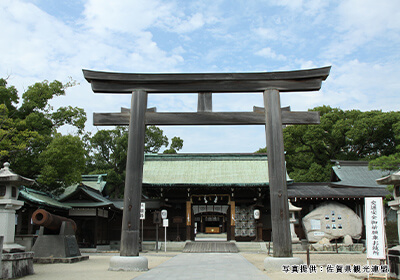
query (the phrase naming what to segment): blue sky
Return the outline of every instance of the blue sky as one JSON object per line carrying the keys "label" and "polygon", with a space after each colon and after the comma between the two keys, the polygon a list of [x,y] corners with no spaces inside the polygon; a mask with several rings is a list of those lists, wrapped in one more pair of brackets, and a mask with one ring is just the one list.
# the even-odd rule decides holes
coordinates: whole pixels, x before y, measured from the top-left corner
{"label": "blue sky", "polygon": [[[92,127],[92,112],[117,112],[121,107],[130,107],[130,97],[126,95],[94,94],[89,85],[83,78],[82,69],[137,73],[198,72],[252,72],[306,69],[331,65],[331,73],[319,92],[303,93],[281,93],[281,106],[291,106],[292,110],[297,111],[324,105],[346,109],[397,111],[400,98],[400,0],[352,0],[344,1],[314,0],[227,1],[221,0],[204,1],[174,0],[34,0],[30,1],[2,0],[0,4],[0,35],[2,39],[0,61],[0,77],[8,77],[8,83],[17,87],[20,93],[34,82],[56,79],[66,83],[69,76],[80,84],[67,91],[67,96],[54,100],[54,107],[71,105],[84,108],[88,115],[87,130],[95,132],[103,127]],[[265,132],[262,126],[224,127],[162,127],[169,137],[178,136],[184,139],[184,152],[252,152],[265,145]],[[214,94],[213,111],[250,111],[254,105],[263,106],[261,94]],[[156,106],[159,111],[196,111],[197,95],[176,95],[149,95],[149,107]]]}

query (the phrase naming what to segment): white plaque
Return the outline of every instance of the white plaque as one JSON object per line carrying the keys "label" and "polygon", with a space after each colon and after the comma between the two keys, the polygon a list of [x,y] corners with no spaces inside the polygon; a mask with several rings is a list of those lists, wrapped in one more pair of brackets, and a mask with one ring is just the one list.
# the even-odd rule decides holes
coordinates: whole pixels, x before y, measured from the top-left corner
{"label": "white plaque", "polygon": [[310,219],[311,229],[312,230],[320,230],[321,228],[321,224],[320,220],[314,219]]}
{"label": "white plaque", "polygon": [[140,214],[140,219],[143,220],[145,219],[145,203],[141,203]]}
{"label": "white plaque", "polygon": [[163,227],[168,227],[169,225],[169,220],[167,219],[163,219]]}
{"label": "white plaque", "polygon": [[367,259],[386,259],[385,244],[385,235],[383,219],[383,208],[382,197],[374,197],[372,198],[365,198],[365,207],[366,229],[366,237],[367,255]]}

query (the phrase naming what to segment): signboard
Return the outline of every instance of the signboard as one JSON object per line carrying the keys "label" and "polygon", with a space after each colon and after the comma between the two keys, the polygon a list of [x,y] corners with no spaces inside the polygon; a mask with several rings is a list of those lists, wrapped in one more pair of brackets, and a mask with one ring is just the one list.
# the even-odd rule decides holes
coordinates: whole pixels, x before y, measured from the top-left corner
{"label": "signboard", "polygon": [[140,214],[140,220],[145,220],[145,203],[141,203]]}
{"label": "signboard", "polygon": [[160,224],[162,220],[161,218],[161,214],[160,211],[155,211],[153,214],[153,223],[158,224]]}
{"label": "signboard", "polygon": [[365,207],[366,229],[366,237],[367,255],[367,259],[386,259],[385,244],[385,239],[384,222],[382,197],[375,197],[373,198],[365,198]]}
{"label": "signboard", "polygon": [[169,225],[169,220],[167,219],[163,219],[163,227],[168,227]]}

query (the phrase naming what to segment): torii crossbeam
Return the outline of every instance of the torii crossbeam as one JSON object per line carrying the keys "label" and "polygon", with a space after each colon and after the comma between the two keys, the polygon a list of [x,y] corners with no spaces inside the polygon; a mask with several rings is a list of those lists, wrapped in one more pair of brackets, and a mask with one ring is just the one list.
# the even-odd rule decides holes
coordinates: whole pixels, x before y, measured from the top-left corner
{"label": "torii crossbeam", "polygon": [[[94,113],[94,125],[129,125],[128,155],[127,159],[120,256],[139,256],[139,224],[143,169],[145,125],[265,125],[268,157],[272,231],[272,236],[274,244],[274,257],[292,257],[292,247],[289,223],[289,217],[282,124],[319,124],[319,112],[291,112],[280,108],[280,92],[316,91],[320,89],[322,82],[328,77],[331,67],[324,67],[315,69],[292,71],[257,73],[218,73],[196,74],[136,74],[103,72],[83,70],[85,79],[91,83],[92,89],[95,93],[121,93],[132,94],[131,110],[122,109],[120,113]],[[190,113],[160,113],[147,109],[147,95],[153,93],[198,93],[198,112]],[[251,112],[212,112],[212,93],[230,93],[232,92],[263,92],[264,108],[256,108]]]}

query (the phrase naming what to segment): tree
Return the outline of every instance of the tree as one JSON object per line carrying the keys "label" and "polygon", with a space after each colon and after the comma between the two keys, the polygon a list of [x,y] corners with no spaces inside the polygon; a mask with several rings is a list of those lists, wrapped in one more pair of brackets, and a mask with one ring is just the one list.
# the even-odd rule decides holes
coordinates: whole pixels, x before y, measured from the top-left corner
{"label": "tree", "polygon": [[81,140],[78,136],[66,135],[57,134],[52,140],[48,147],[39,156],[39,160],[43,163],[40,174],[41,174],[37,181],[43,185],[42,189],[58,194],[64,189],[70,185],[81,181],[81,174],[85,167],[85,152],[83,144]]}
{"label": "tree", "polygon": [[67,88],[75,85],[74,81],[63,84],[58,81],[49,82],[45,81],[31,85],[22,95],[22,101],[19,105],[19,98],[17,90],[12,86],[7,86],[6,79],[0,79],[0,152],[1,162],[9,161],[14,171],[24,176],[33,178],[40,174],[40,182],[54,182],[53,174],[62,174],[61,178],[57,179],[60,184],[52,184],[43,187],[50,191],[70,183],[80,181],[80,177],[72,176],[73,181],[66,175],[69,171],[76,175],[74,169],[83,167],[75,160],[70,161],[68,165],[58,165],[51,161],[55,152],[55,148],[62,148],[57,142],[63,142],[68,148],[58,154],[63,156],[59,160],[73,159],[77,156],[83,155],[74,148],[82,145],[77,143],[80,138],[76,136],[72,138],[60,136],[57,130],[64,125],[71,125],[77,129],[77,135],[82,135],[86,119],[86,115],[83,109],[75,107],[61,107],[56,110],[49,103],[55,97],[64,95]]}
{"label": "tree", "polygon": [[392,129],[395,136],[396,142],[396,150],[397,151],[392,154],[388,155],[384,155],[370,161],[369,164],[369,168],[372,169],[378,169],[390,171],[397,171],[400,167],[400,123],[397,123],[393,125]]}
{"label": "tree", "polygon": [[176,154],[178,150],[182,149],[183,145],[183,139],[182,139],[178,137],[174,137],[171,139],[171,143],[170,148],[163,151],[164,154]]}
{"label": "tree", "polygon": [[319,125],[307,125],[287,126],[283,131],[286,156],[287,169],[290,177],[299,182],[318,182],[329,181],[332,164],[331,159],[346,160],[370,160],[382,156],[389,156],[396,152],[396,146],[400,143],[397,137],[399,130],[400,112],[390,112],[386,113],[379,111],[374,111],[362,112],[358,110],[354,110],[344,111],[340,109],[327,106],[313,108],[312,111],[319,111],[321,115],[321,121]]}
{"label": "tree", "polygon": [[[106,192],[113,197],[121,197],[123,193],[125,181],[125,174],[127,154],[128,144],[128,128],[119,126],[111,130],[100,130],[90,138],[91,152],[90,161],[88,165],[88,172],[92,174],[107,173],[107,179]],[[146,127],[145,140],[145,153],[158,153],[163,146],[167,147],[169,144],[168,137],[164,135],[163,131],[160,128],[153,126]],[[183,140],[178,137],[173,137],[171,144],[166,153],[175,153],[183,147]]]}

